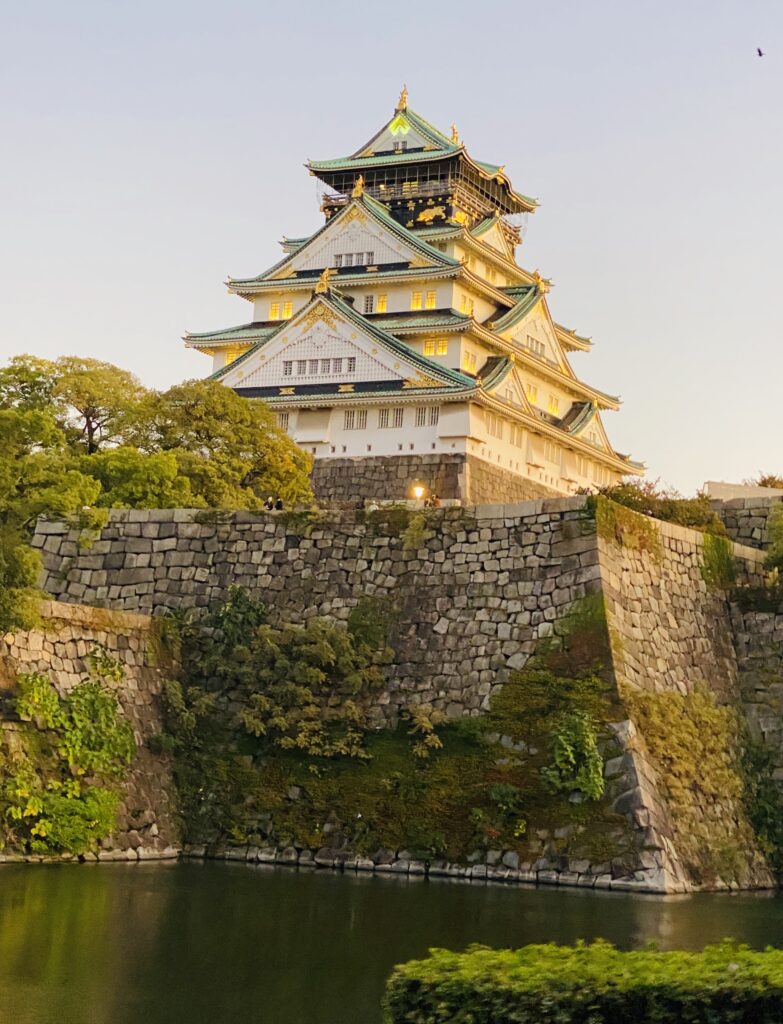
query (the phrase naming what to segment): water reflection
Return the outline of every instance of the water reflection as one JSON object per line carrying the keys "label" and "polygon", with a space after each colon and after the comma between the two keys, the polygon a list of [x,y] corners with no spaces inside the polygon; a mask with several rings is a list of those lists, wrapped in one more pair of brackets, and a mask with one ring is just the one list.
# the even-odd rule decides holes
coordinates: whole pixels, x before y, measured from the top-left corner
{"label": "water reflection", "polygon": [[661,898],[586,891],[467,885],[449,881],[336,875],[239,864],[121,865],[42,867],[0,868],[0,1020],[23,1024],[181,1024],[252,1022],[263,1024],[377,1024],[382,985],[394,963],[425,954],[430,946],[461,948],[475,942],[501,946],[603,937],[626,949],[654,941],[662,948],[697,948],[730,935],[754,946],[783,945],[783,921],[777,894],[751,894]]}

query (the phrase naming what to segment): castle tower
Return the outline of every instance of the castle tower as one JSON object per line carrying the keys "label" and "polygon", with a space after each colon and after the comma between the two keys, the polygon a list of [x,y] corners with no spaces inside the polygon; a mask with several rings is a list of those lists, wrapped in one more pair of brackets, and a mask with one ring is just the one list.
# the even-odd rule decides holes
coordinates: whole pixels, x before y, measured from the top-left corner
{"label": "castle tower", "polygon": [[612,448],[603,427],[602,411],[619,409],[619,400],[577,379],[568,354],[590,350],[591,342],[553,321],[549,308],[550,281],[516,263],[521,220],[536,209],[536,201],[514,191],[503,167],[472,159],[454,127],[447,136],[408,108],[404,89],[390,120],[352,157],[308,162],[309,171],[321,182],[324,225],[307,238],[283,239],[284,259],[255,278],[229,278],[228,289],[253,304],[252,322],[235,328],[185,336],[186,345],[212,355],[214,377],[247,398],[263,398],[277,413],[280,426],[314,457],[313,486],[320,499],[341,501],[409,497],[414,486],[472,503],[569,494],[583,488],[607,486],[643,468]]}

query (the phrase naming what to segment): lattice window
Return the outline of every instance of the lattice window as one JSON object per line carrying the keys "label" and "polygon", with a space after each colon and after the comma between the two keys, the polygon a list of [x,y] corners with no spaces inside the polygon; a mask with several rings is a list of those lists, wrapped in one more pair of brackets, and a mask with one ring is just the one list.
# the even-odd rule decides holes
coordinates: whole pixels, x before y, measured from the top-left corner
{"label": "lattice window", "polygon": [[293,363],[291,360],[283,361],[283,376],[291,376],[293,369]]}
{"label": "lattice window", "polygon": [[302,375],[306,374],[307,370],[307,360],[297,360],[297,375]]}
{"label": "lattice window", "polygon": [[559,463],[560,459],[560,449],[553,441],[547,440],[544,443],[544,457],[546,461],[555,464]]}
{"label": "lattice window", "polygon": [[382,408],[378,410],[378,429],[385,429],[389,427],[389,408]]}
{"label": "lattice window", "polygon": [[404,416],[404,407],[395,407],[393,410],[393,425],[395,428],[399,428],[403,426]]}
{"label": "lattice window", "polygon": [[429,408],[429,425],[434,426],[438,424],[439,420],[439,406],[434,406]]}
{"label": "lattice window", "polygon": [[331,360],[329,358],[321,359],[321,374],[326,375],[330,373],[331,364]]}
{"label": "lattice window", "polygon": [[417,407],[415,411],[415,427],[422,427],[426,425],[426,407]]}
{"label": "lattice window", "polygon": [[319,371],[319,359],[310,359],[309,362],[308,369],[309,375],[318,375]]}
{"label": "lattice window", "polygon": [[437,294],[435,290],[427,291],[426,296],[425,305],[426,309],[436,309],[436,304]]}
{"label": "lattice window", "polygon": [[287,301],[283,303],[282,317],[284,320],[292,318],[293,310],[293,306],[292,301]]}
{"label": "lattice window", "polygon": [[411,310],[422,310],[422,293],[418,291],[413,291],[411,297]]}
{"label": "lattice window", "polygon": [[289,424],[290,416],[289,412],[278,412],[277,415],[277,424],[280,429],[287,432],[289,428]]}
{"label": "lattice window", "polygon": [[364,306],[363,310],[364,314],[372,314],[374,310],[375,299],[373,295],[366,295],[364,298]]}
{"label": "lattice window", "polygon": [[356,370],[356,366],[357,362],[356,357],[348,357],[346,361],[347,362],[346,373],[353,374]]}
{"label": "lattice window", "polygon": [[436,347],[434,339],[425,339],[423,347],[423,354],[426,356],[433,356],[435,353],[435,349]]}
{"label": "lattice window", "polygon": [[440,338],[437,342],[437,355],[448,355],[448,339],[444,338]]}
{"label": "lattice window", "polygon": [[271,320],[275,321],[280,319],[280,302],[272,302],[270,305],[270,311],[269,316]]}
{"label": "lattice window", "polygon": [[342,362],[343,362],[341,358],[332,358],[332,373],[342,373]]}

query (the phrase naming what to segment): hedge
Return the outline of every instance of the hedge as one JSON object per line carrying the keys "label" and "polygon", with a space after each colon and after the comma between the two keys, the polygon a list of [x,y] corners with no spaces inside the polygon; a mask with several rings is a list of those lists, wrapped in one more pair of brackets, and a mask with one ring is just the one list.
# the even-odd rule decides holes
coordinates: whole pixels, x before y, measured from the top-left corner
{"label": "hedge", "polygon": [[386,1024],[624,1024],[781,1024],[783,1020],[783,950],[770,949],[760,952],[727,941],[698,952],[619,951],[604,941],[572,947],[532,945],[516,950],[494,950],[478,946],[460,954],[443,950],[431,950],[429,958],[397,966],[387,984],[384,1006]]}

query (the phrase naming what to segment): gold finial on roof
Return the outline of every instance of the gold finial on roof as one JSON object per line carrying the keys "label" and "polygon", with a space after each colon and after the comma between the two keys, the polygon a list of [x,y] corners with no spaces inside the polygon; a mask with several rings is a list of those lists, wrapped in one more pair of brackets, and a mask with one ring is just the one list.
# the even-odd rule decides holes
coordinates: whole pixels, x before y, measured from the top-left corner
{"label": "gold finial on roof", "polygon": [[407,86],[403,84],[403,88],[399,96],[396,108],[394,108],[398,111],[407,109],[408,101],[408,93]]}
{"label": "gold finial on roof", "polygon": [[460,141],[456,124],[451,124],[451,142],[457,145]]}
{"label": "gold finial on roof", "polygon": [[328,267],[324,269],[319,278],[315,288],[315,294],[326,294],[330,293],[330,279],[335,272],[333,268]]}
{"label": "gold finial on roof", "polygon": [[549,292],[551,287],[551,281],[542,277],[542,276],[537,269],[533,274],[533,282],[540,292],[541,294],[545,294]]}
{"label": "gold finial on roof", "polygon": [[364,191],[364,179],[363,175],[359,175],[355,182],[352,192],[352,198],[357,198],[363,195]]}

